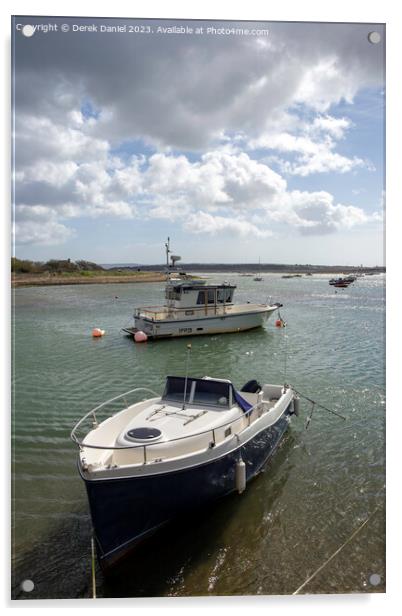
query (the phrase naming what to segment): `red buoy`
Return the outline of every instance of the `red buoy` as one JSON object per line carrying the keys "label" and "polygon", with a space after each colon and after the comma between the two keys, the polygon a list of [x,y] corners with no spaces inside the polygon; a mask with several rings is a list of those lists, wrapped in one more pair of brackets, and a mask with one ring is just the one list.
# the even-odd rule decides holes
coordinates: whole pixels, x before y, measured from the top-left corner
{"label": "red buoy", "polygon": [[134,337],[135,342],[139,342],[138,343],[142,342],[146,342],[148,339],[148,337],[145,332],[144,332],[140,330],[140,331],[135,332]]}

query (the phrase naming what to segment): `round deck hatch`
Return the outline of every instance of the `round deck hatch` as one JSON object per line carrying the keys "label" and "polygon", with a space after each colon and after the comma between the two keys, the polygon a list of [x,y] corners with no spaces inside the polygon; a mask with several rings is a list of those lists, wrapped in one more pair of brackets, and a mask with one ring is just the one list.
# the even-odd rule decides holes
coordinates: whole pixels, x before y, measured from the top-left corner
{"label": "round deck hatch", "polygon": [[156,428],[143,427],[136,428],[129,430],[126,434],[126,438],[138,442],[147,442],[147,443],[158,440],[162,436],[162,432]]}

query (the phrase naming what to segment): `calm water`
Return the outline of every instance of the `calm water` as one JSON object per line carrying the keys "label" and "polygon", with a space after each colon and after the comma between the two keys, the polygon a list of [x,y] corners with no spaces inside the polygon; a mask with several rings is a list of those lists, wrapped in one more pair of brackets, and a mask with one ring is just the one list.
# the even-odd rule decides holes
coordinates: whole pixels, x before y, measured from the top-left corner
{"label": "calm water", "polygon": [[[304,429],[311,406],[303,402],[301,417],[295,418],[273,461],[241,496],[233,495],[210,508],[176,522],[162,530],[107,580],[97,570],[97,592],[102,597],[233,595],[246,594],[291,594],[317,569],[375,512],[359,533],[302,591],[313,593],[385,591],[384,482],[385,371],[384,360],[385,277],[367,276],[336,294],[325,276],[286,279],[265,273],[263,282],[228,273],[211,278],[218,282],[226,278],[238,285],[236,301],[264,301],[269,297],[284,304],[281,314],[288,324],[286,329],[276,329],[272,318],[265,329],[242,333],[192,338],[192,375],[230,378],[239,387],[251,378],[276,383],[287,380],[303,393],[346,416],[346,422],[316,408],[308,430]],[[134,305],[162,304],[163,284],[122,284],[49,287],[17,289],[14,293],[13,527],[14,598],[74,598],[91,596],[90,528],[85,489],[76,470],[76,452],[68,437],[75,421],[97,403],[137,386],[146,386],[161,392],[166,374],[184,373],[186,338],[137,345],[119,330],[130,323]],[[36,584],[32,593],[24,593],[19,585],[28,578]],[[91,339],[93,326],[107,330],[103,339]],[[378,585],[369,584],[373,573],[382,577]]]}

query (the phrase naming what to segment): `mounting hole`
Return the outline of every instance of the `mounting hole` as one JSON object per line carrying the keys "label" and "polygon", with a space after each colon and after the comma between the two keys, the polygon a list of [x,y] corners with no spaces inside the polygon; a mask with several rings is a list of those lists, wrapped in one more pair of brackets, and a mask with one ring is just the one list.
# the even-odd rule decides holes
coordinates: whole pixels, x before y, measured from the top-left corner
{"label": "mounting hole", "polygon": [[369,581],[371,585],[376,586],[380,584],[381,580],[381,576],[378,574],[373,574],[369,576]]}
{"label": "mounting hole", "polygon": [[22,30],[22,34],[26,37],[31,37],[34,35],[35,31],[35,27],[29,24],[27,24],[23,26]]}
{"label": "mounting hole", "polygon": [[21,589],[25,592],[32,592],[34,588],[34,584],[32,580],[28,579],[25,579],[21,584]]}
{"label": "mounting hole", "polygon": [[368,33],[368,39],[370,43],[374,44],[378,44],[381,40],[381,36],[379,32],[375,31]]}

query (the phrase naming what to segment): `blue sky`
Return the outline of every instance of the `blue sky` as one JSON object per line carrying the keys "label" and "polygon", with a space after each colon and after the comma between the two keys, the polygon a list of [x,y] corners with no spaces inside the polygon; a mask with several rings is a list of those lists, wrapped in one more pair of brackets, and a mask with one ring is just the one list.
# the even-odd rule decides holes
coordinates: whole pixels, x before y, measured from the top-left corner
{"label": "blue sky", "polygon": [[[250,28],[250,23],[214,23],[229,30],[227,36],[159,35],[151,32],[161,22],[141,20],[150,30],[142,36],[77,32],[37,32],[29,38],[14,30],[15,44],[13,75],[15,89],[14,252],[17,257],[43,261],[52,258],[88,259],[101,263],[162,263],[163,243],[169,234],[174,249],[185,261],[224,262],[261,262],[383,265],[384,149],[384,30],[382,25],[353,24],[263,23],[254,27],[270,31],[263,35],[232,35],[230,29]],[[62,18],[65,23],[84,25],[108,22],[100,19]],[[368,42],[368,32],[378,30],[383,38],[377,46]],[[18,23],[41,24],[38,17],[18,19]],[[208,22],[187,22],[204,32]],[[131,20],[109,20],[112,25],[134,24]]]}

